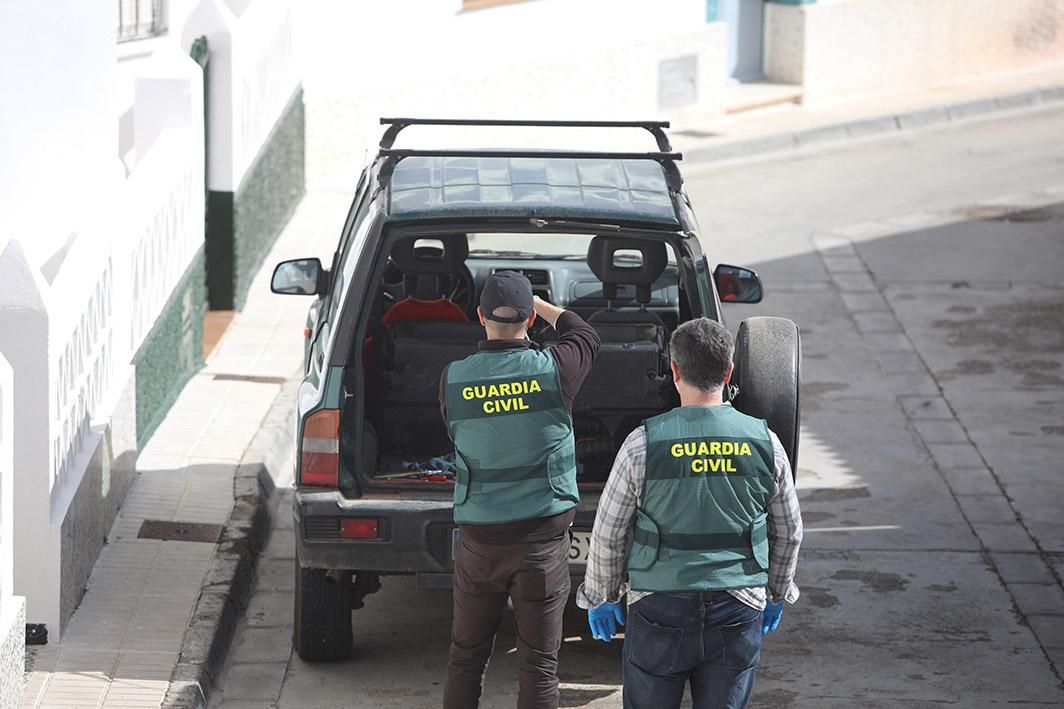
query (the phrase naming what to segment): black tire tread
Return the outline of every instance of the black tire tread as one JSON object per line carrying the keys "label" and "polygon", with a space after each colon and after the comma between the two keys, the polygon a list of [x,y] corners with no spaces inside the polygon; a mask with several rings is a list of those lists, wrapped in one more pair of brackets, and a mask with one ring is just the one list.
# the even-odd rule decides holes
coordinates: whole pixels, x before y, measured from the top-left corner
{"label": "black tire tread", "polygon": [[799,327],[792,321],[784,318],[760,316],[746,319],[740,325],[736,338],[733,381],[740,389],[732,404],[741,412],[766,420],[786,450],[791,464],[792,475],[796,474],[800,431],[800,384],[801,350]]}
{"label": "black tire tread", "polygon": [[352,585],[350,572],[337,579],[327,578],[327,571],[323,569],[302,568],[296,560],[295,572],[293,648],[305,662],[331,662],[345,659],[350,656],[353,645],[353,634],[351,618],[352,598]]}

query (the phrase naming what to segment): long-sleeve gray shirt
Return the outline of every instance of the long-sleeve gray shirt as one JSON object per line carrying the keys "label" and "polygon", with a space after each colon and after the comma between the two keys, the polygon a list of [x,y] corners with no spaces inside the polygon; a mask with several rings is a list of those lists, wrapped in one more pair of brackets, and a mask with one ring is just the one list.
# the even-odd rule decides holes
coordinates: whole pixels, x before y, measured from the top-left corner
{"label": "long-sleeve gray shirt", "polygon": [[[628,559],[631,550],[635,516],[643,491],[646,469],[646,436],[644,427],[640,426],[632,432],[621,446],[600,500],[593,529],[585,578],[577,592],[577,604],[583,608],[595,607],[605,602],[617,602],[627,591],[629,605],[650,593],[628,590],[626,579]],[[774,454],[774,470],[778,489],[768,503],[767,516],[770,556],[767,587],[754,587],[731,590],[731,594],[747,605],[760,610],[765,609],[766,595],[774,602],[785,601],[792,603],[798,599],[799,591],[793,581],[803,529],[799,506],[786,453],[777,436],[770,431]]]}

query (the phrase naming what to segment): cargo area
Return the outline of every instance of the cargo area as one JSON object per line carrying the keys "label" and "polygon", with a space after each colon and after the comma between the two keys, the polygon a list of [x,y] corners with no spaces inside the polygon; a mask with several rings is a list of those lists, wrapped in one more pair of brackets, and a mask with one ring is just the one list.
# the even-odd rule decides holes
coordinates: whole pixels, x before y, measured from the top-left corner
{"label": "cargo area", "polygon": [[[349,392],[363,395],[361,421],[348,413],[344,417],[344,438],[350,441],[361,430],[357,456],[345,455],[347,466],[357,466],[374,484],[450,488],[456,472],[453,444],[448,436],[440,405],[440,375],[449,364],[475,353],[486,335],[476,316],[480,285],[495,270],[509,269],[523,271],[540,297],[577,312],[595,328],[601,340],[600,352],[572,407],[579,483],[584,489],[599,489],[608,477],[617,450],[632,430],[646,418],[668,410],[678,403],[669,372],[668,338],[681,316],[679,278],[662,241],[588,236],[574,241],[583,253],[558,255],[470,248],[471,236],[463,234],[411,239],[396,242],[379,284],[369,327],[361,349],[361,368],[350,368],[344,380]],[[549,349],[558,338],[554,329],[539,319],[527,336],[537,347]]]}

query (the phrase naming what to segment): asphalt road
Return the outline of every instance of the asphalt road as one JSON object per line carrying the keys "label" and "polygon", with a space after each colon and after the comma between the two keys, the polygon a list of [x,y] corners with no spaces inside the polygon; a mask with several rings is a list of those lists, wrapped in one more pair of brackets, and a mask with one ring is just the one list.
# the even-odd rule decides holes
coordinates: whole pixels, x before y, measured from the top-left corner
{"label": "asphalt road", "polygon": [[[1064,500],[1064,371],[1064,109],[1020,114],[749,163],[686,167],[687,182],[712,260],[756,267],[767,285],[763,305],[728,308],[731,325],[753,314],[783,315],[801,324],[804,339],[803,436],[797,480],[808,530],[797,579],[804,595],[785,612],[780,632],[766,639],[754,707],[1040,706],[1064,704],[1060,673],[1064,668],[1064,528],[1059,519]],[[337,665],[310,666],[290,654],[292,532],[284,501],[268,552],[260,567],[258,588],[211,706],[230,707],[438,707],[445,674],[450,598],[446,592],[417,592],[411,579],[392,579],[355,614],[355,657]],[[590,641],[582,614],[572,612],[560,661],[563,707],[620,707],[619,644]],[[513,707],[516,696],[513,627],[507,621],[497,641],[482,707]]]}

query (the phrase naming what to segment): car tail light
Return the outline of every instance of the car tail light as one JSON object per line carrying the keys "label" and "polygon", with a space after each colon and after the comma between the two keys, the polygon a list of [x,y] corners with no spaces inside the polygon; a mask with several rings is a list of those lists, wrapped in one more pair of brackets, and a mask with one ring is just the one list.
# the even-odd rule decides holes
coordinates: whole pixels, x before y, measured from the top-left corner
{"label": "car tail light", "polygon": [[361,518],[348,518],[341,520],[340,527],[340,535],[342,539],[379,539],[379,522],[377,519]]}
{"label": "car tail light", "polygon": [[338,487],[340,411],[336,409],[325,409],[312,413],[304,422],[300,462],[300,483],[306,485]]}

